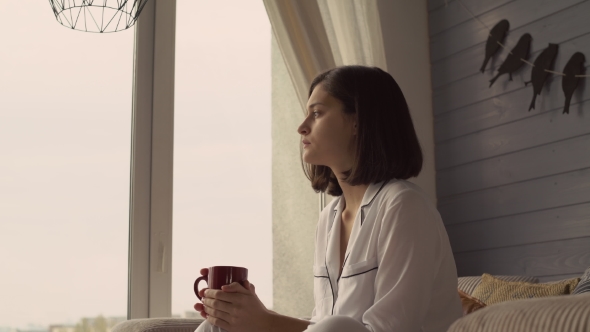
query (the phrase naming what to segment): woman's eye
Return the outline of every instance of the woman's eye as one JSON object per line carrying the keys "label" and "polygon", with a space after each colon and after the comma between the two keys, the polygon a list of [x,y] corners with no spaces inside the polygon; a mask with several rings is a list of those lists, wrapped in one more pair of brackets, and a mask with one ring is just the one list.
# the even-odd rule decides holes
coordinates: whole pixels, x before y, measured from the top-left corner
{"label": "woman's eye", "polygon": [[319,112],[315,111],[313,111],[313,116],[315,117],[319,116]]}

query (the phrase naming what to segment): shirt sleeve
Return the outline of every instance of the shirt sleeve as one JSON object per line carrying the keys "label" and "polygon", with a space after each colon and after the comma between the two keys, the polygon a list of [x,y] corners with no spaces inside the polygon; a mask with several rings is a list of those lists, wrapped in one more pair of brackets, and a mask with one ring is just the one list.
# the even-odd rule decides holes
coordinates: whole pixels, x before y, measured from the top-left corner
{"label": "shirt sleeve", "polygon": [[374,332],[420,332],[429,307],[435,276],[440,264],[440,256],[441,241],[438,226],[438,213],[432,209],[427,200],[417,192],[413,190],[404,190],[398,194],[388,203],[384,204],[381,223],[381,228],[378,239],[378,268],[375,280],[375,298],[374,303],[363,315],[362,319],[367,328]]}
{"label": "shirt sleeve", "polygon": [[310,321],[310,325],[312,325],[316,323],[317,321],[315,305],[314,306],[314,310],[313,308],[311,316],[309,320]]}

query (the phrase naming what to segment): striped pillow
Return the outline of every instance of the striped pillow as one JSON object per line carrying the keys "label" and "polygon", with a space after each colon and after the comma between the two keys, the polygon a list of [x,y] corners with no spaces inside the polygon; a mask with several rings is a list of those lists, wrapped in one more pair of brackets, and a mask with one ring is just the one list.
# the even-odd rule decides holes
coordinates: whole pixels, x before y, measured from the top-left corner
{"label": "striped pillow", "polygon": [[576,294],[589,293],[590,291],[590,267],[589,267],[582,276],[580,281],[572,293],[572,294]]}
{"label": "striped pillow", "polygon": [[[458,277],[458,289],[470,295],[471,295],[473,291],[481,282],[481,276],[468,276],[464,277]],[[540,281],[535,277],[526,276],[510,275],[493,275],[497,278],[506,281],[513,281],[511,282],[517,281],[533,283],[537,283]]]}

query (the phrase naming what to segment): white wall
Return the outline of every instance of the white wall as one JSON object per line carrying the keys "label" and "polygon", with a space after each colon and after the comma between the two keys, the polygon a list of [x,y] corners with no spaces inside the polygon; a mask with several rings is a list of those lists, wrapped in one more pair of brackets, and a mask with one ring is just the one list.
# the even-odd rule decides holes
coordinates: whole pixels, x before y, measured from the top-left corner
{"label": "white wall", "polygon": [[422,187],[436,204],[435,162],[431,81],[429,47],[427,0],[404,1],[378,0],[378,4],[388,71],[394,78],[401,88],[409,105],[410,111],[419,140],[423,151],[424,163],[421,174],[411,181]]}

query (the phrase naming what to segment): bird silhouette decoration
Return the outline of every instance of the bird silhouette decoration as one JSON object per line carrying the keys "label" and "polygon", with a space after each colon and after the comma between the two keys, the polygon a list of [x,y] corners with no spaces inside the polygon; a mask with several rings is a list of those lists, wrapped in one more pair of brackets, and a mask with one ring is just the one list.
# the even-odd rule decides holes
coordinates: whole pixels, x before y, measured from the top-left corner
{"label": "bird silhouette decoration", "polygon": [[495,77],[490,80],[490,88],[498,77],[506,73],[510,74],[509,75],[509,80],[512,81],[512,74],[520,68],[524,63],[521,59],[528,59],[532,37],[529,33],[524,33],[520,38],[516,45],[511,51],[505,60],[499,68],[498,73]]}
{"label": "bird silhouette decoration", "polygon": [[554,63],[558,50],[558,45],[556,44],[549,43],[549,46],[544,50],[537,57],[534,62],[534,66],[531,73],[531,81],[525,82],[525,86],[532,82],[534,92],[532,101],[528,110],[535,109],[535,104],[537,95],[540,95],[542,89],[544,85],[550,74],[550,73],[545,70],[553,70]]}
{"label": "bird silhouette decoration", "polygon": [[580,79],[580,78],[575,75],[582,75],[584,71],[584,66],[585,58],[584,54],[580,52],[575,52],[572,56],[566,65],[563,71],[564,75],[562,81],[562,88],[565,95],[565,104],[563,114],[569,114],[569,108],[573,94],[576,89]]}
{"label": "bird silhouette decoration", "polygon": [[503,19],[492,28],[486,43],[485,52],[485,58],[480,70],[483,74],[488,62],[493,55],[497,52],[500,47],[499,43],[503,43],[508,30],[509,30],[509,23],[507,19]]}

